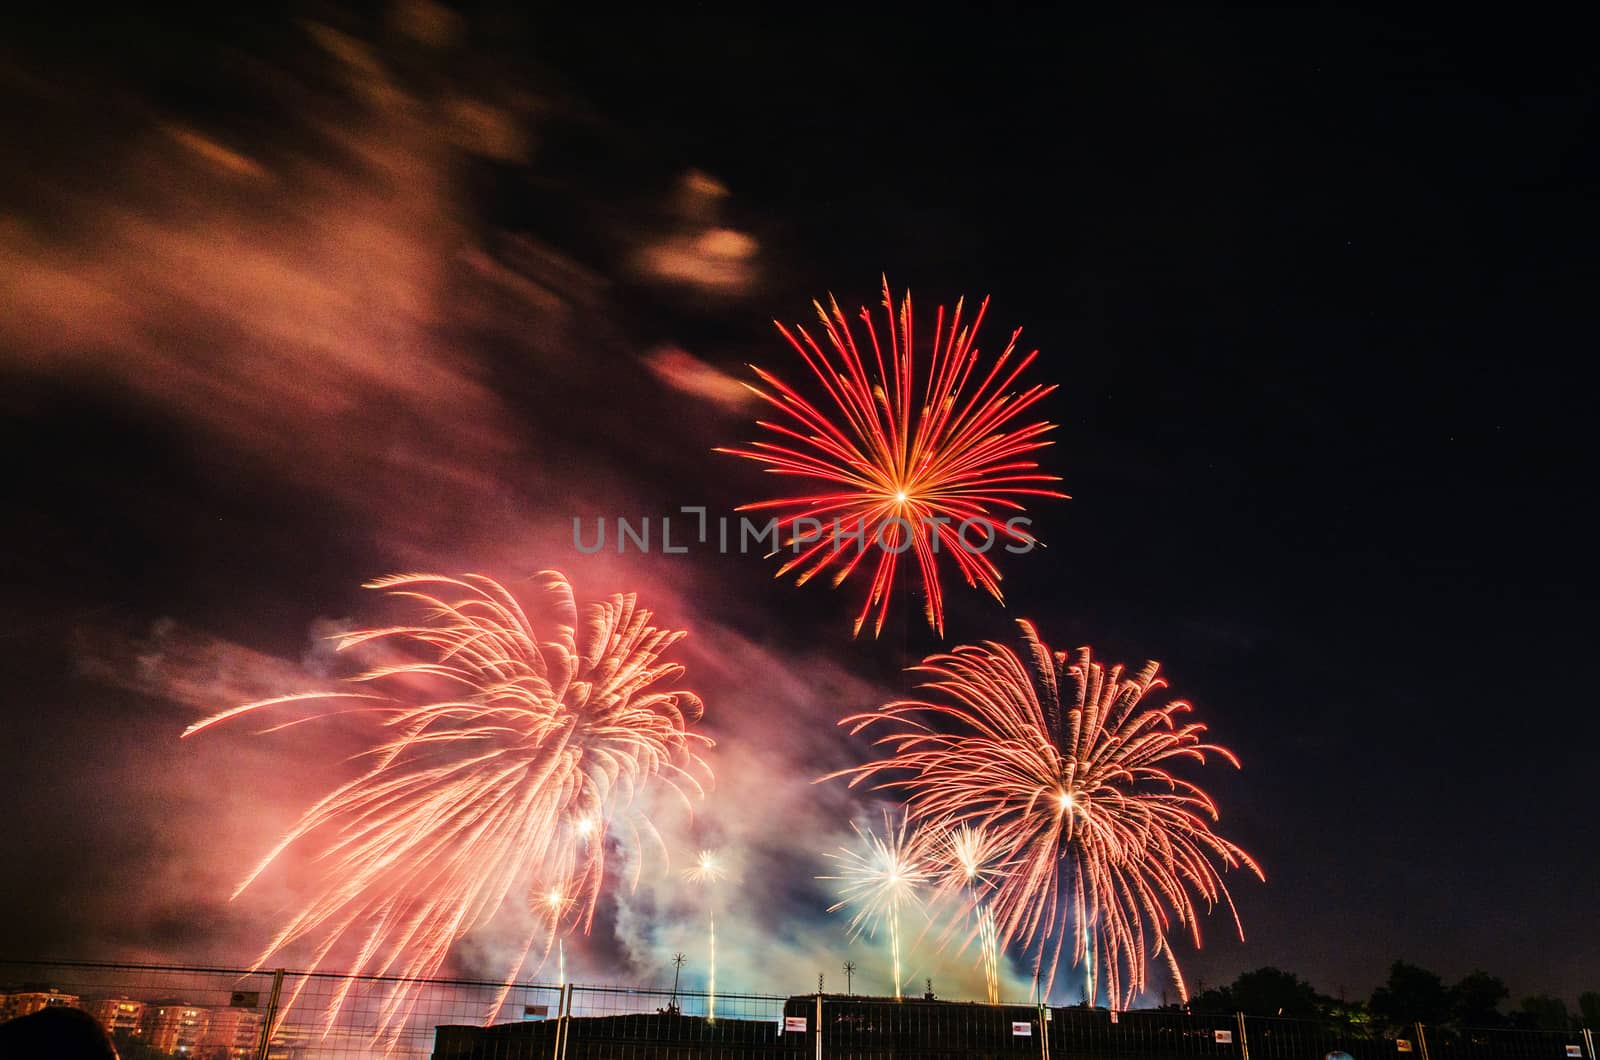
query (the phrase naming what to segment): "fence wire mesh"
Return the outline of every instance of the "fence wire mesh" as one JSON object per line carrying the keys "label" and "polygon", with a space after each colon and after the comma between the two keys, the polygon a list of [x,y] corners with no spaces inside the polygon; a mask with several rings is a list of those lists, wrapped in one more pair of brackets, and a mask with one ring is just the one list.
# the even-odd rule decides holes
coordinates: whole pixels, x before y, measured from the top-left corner
{"label": "fence wire mesh", "polygon": [[1427,1060],[1563,1060],[1568,1057],[1577,1060],[1595,1060],[1592,1050],[1592,1035],[1582,1030],[1555,1031],[1505,1029],[1471,1029],[1425,1028]]}
{"label": "fence wire mesh", "polygon": [[[1276,1018],[1246,1017],[1245,1026],[1252,1060],[1299,1060],[1303,1057],[1323,1057],[1335,1052],[1343,1052],[1358,1060],[1398,1060],[1404,1048],[1415,1045],[1410,1038],[1392,1038],[1370,1032],[1362,1026],[1327,1024],[1310,1021]],[[1421,1053],[1413,1053],[1415,1060],[1421,1060]]]}
{"label": "fence wire mesh", "polygon": [[658,1057],[739,1060],[807,1056],[805,1035],[784,1034],[784,996],[710,993],[614,987],[574,986],[571,991],[563,1055],[570,1060],[632,1060]]}
{"label": "fence wire mesh", "polygon": [[1011,1006],[885,998],[824,997],[822,1007],[822,1055],[874,1060],[905,1057],[951,1058],[955,1057],[1012,1058],[1040,1057],[1042,1047],[1041,1010],[1031,1006]]}
{"label": "fence wire mesh", "polygon": [[[1196,1015],[1165,1011],[1124,1011],[1113,1013],[1107,1010],[1078,1008],[1050,1009],[1049,1040],[1051,1055],[1090,1058],[1128,1057],[1141,1058],[1214,1058],[1218,1060],[1238,1060],[1243,1054],[1235,1019],[1225,1016]],[[1320,1060],[1320,1054],[1306,1060]]]}
{"label": "fence wire mesh", "polygon": [[420,1060],[792,1060],[820,1057],[862,1060],[975,1058],[993,1060],[1323,1060],[1341,1052],[1356,1060],[1597,1060],[1591,1032],[1423,1027],[1384,1031],[1356,1024],[1189,1013],[1171,1010],[1125,1011],[828,995],[778,995],[535,983],[413,979],[158,965],[0,960],[0,1022],[56,1005],[84,1009],[109,1032],[124,1060],[182,1057],[191,1060],[361,1060],[379,1057]]}
{"label": "fence wire mesh", "polygon": [[[553,1021],[560,1013],[562,989],[548,984],[516,984],[501,999],[504,984],[484,981],[430,980],[125,964],[0,961],[0,1020],[52,1005],[68,1005],[86,1010],[110,1032],[123,1060],[172,1056],[208,1060],[358,1060],[374,1057],[426,1060],[435,1054],[436,1027]],[[262,1054],[262,1036],[270,1021],[271,1033]]]}

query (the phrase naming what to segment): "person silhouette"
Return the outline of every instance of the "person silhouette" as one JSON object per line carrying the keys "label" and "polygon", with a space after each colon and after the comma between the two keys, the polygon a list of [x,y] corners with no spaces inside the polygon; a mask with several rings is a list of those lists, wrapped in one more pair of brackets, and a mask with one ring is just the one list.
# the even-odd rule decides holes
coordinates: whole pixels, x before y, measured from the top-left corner
{"label": "person silhouette", "polygon": [[97,1021],[81,1009],[63,1006],[53,1006],[0,1024],[0,1060],[119,1060],[119,1055],[112,1041]]}

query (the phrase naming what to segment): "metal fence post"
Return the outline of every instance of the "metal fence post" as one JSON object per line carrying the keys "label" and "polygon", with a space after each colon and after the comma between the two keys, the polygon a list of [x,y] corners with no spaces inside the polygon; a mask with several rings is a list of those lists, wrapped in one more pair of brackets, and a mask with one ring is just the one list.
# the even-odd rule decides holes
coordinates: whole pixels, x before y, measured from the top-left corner
{"label": "metal fence post", "polygon": [[1582,1032],[1584,1043],[1586,1047],[1589,1060],[1600,1060],[1596,1055],[1596,1049],[1594,1035],[1591,1029],[1583,1027]]}
{"label": "metal fence post", "polygon": [[1036,1012],[1039,1031],[1041,1060],[1049,1060],[1049,1027],[1047,1021],[1047,1006],[1041,1001]]}
{"label": "metal fence post", "polygon": [[1236,1011],[1236,1022],[1238,1029],[1241,1060],[1249,1060],[1249,1049],[1245,1013]]}
{"label": "metal fence post", "polygon": [[1416,1022],[1414,1025],[1418,1041],[1418,1046],[1421,1056],[1421,1060],[1429,1060],[1429,1051],[1424,1028],[1422,1022]]}
{"label": "metal fence post", "polygon": [[573,984],[567,983],[561,986],[561,995],[558,1006],[557,1030],[555,1035],[554,1054],[555,1060],[561,1060],[565,1056],[567,1044],[567,1037],[570,1032],[568,1024],[570,1019]]}
{"label": "metal fence post", "polygon": [[267,1008],[255,1055],[257,1060],[266,1060],[280,999],[282,984],[285,972],[282,968],[275,970]]}

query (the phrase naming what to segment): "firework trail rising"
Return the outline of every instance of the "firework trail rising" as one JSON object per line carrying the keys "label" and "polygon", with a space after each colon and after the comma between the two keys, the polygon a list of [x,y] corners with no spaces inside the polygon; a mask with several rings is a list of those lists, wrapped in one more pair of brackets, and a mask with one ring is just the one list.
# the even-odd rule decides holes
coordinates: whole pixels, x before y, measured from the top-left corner
{"label": "firework trail rising", "polygon": [[707,1016],[709,1020],[715,1020],[716,984],[715,898],[712,890],[715,884],[726,878],[727,872],[718,860],[717,852],[712,850],[701,850],[694,864],[684,871],[684,878],[707,889],[707,900],[709,965]]}
{"label": "firework trail rising", "polygon": [[910,817],[903,811],[898,827],[894,824],[888,811],[884,810],[884,833],[864,831],[852,821],[852,827],[861,841],[858,847],[842,847],[838,853],[824,854],[839,863],[838,875],[818,876],[823,880],[838,881],[840,900],[827,909],[831,913],[851,905],[855,908],[848,927],[852,940],[864,932],[874,938],[879,924],[885,925],[890,944],[895,996],[899,1000],[903,981],[901,965],[901,910],[908,904],[917,909],[923,909],[922,891],[935,879],[928,868],[928,842],[923,833],[910,828]]}
{"label": "firework trail rising", "polygon": [[1242,928],[1218,867],[1245,867],[1265,879],[1250,855],[1212,831],[1218,810],[1203,789],[1170,773],[1167,766],[1187,759],[1202,764],[1211,753],[1238,767],[1230,751],[1201,741],[1204,725],[1179,720],[1191,708],[1183,701],[1148,707],[1143,697],[1164,685],[1152,661],[1131,676],[1093,662],[1089,649],[1052,654],[1029,623],[1022,621],[1024,655],[993,641],[929,657],[917,668],[939,700],[901,700],[841,721],[856,731],[888,728],[876,744],[893,748],[888,756],[832,776],[851,776],[852,786],[868,778],[906,795],[911,818],[924,825],[950,830],[967,823],[990,833],[1007,865],[991,903],[1001,949],[1016,941],[1031,952],[1048,994],[1070,931],[1072,963],[1082,963],[1092,991],[1103,980],[1110,1003],[1126,1005],[1145,987],[1147,955],[1163,956],[1175,968],[1169,937],[1175,922],[1201,944],[1197,902],[1227,905],[1242,939]]}
{"label": "firework trail rising", "polygon": [[554,937],[557,950],[558,986],[565,987],[564,938],[558,933],[563,912],[571,903],[559,888],[551,888],[545,895],[545,907],[551,918],[550,935]]}
{"label": "firework trail rising", "polygon": [[993,913],[987,898],[988,891],[994,887],[1001,872],[996,868],[1001,852],[994,837],[985,829],[965,823],[940,834],[937,855],[941,886],[964,892],[968,908],[974,916],[989,1003],[999,1004],[999,981],[998,940]]}
{"label": "firework trail rising", "polygon": [[[366,714],[379,728],[364,772],[314,804],[239,886],[236,895],[291,846],[316,852],[310,899],[271,940],[255,967],[297,941],[311,944],[311,971],[339,957],[350,974],[422,978],[437,975],[452,944],[518,897],[541,925],[528,935],[489,1016],[493,1016],[541,934],[546,957],[554,939],[576,928],[588,931],[605,878],[608,836],[636,850],[648,839],[661,847],[652,825],[632,804],[642,788],[660,781],[684,798],[703,795],[710,773],[697,751],[711,740],[688,729],[704,709],[695,693],[671,687],[684,669],[660,658],[684,634],[657,628],[631,595],[579,608],[565,576],[550,570],[537,575],[536,602],[550,624],[537,629],[515,595],[488,577],[406,574],[367,583],[421,609],[420,622],[347,634],[337,646],[385,652],[384,663],[353,678],[360,690],[286,696],[233,708],[190,726],[184,736],[273,706],[337,705],[274,727],[281,728],[333,713]],[[398,1036],[416,1000],[416,983],[400,983],[379,1010],[379,1035]],[[348,979],[327,1007],[330,1028],[352,982]]]}
{"label": "firework trail rising", "polygon": [[989,302],[985,298],[971,321],[964,323],[961,299],[947,321],[945,307],[938,308],[926,371],[919,372],[913,356],[913,314],[909,292],[896,308],[885,279],[882,302],[887,317],[882,338],[867,309],[859,311],[867,341],[861,347],[837,301],[815,305],[831,354],[802,327],[778,329],[819,381],[827,399],[816,404],[766,370],[753,368],[764,386],[750,389],[782,414],[777,420],[758,423],[778,439],[720,451],[761,462],[772,473],[808,480],[808,491],[745,505],[738,510],[776,512],[781,545],[796,553],[776,572],[779,577],[798,569],[798,584],[830,569],[835,587],[854,573],[870,550],[878,553],[866,598],[853,626],[856,634],[871,616],[875,636],[884,624],[900,554],[912,552],[925,592],[925,614],[930,626],[943,635],[943,603],[938,556],[948,555],[969,586],[981,587],[1001,601],[1000,572],[988,555],[993,544],[1031,547],[1037,541],[1025,528],[1023,497],[1064,497],[1028,455],[1052,443],[1044,438],[1054,425],[1041,421],[1015,427],[1015,420],[1056,388],[1036,384],[1016,392],[1010,388],[1038,355],[1015,356],[1018,328],[999,357],[985,368],[974,342]]}

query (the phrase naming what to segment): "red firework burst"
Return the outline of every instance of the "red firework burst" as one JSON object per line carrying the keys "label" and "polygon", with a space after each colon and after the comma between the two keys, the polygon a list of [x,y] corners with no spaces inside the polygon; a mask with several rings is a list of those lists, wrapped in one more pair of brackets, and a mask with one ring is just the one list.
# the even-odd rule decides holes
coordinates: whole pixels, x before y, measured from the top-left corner
{"label": "red firework burst", "polygon": [[780,439],[718,450],[764,463],[769,472],[811,480],[817,490],[744,505],[739,511],[776,511],[780,545],[793,551],[776,576],[798,569],[799,585],[830,569],[835,587],[855,572],[870,551],[878,552],[870,589],[853,626],[856,634],[875,609],[874,635],[883,627],[900,555],[912,552],[925,590],[925,613],[930,626],[943,636],[943,605],[938,556],[948,554],[969,586],[982,587],[1003,603],[999,570],[988,554],[997,542],[1015,551],[1035,546],[1020,497],[1066,497],[1027,455],[1052,443],[1043,437],[1055,425],[1042,421],[1014,428],[1015,420],[1056,388],[1034,384],[1018,392],[1010,388],[1038,355],[1015,356],[1020,329],[1013,332],[1003,353],[984,370],[975,340],[989,302],[986,297],[969,323],[963,321],[964,300],[958,300],[952,315],[941,305],[935,318],[931,357],[923,373],[913,361],[913,314],[909,291],[896,308],[885,279],[887,351],[866,307],[859,310],[867,341],[861,348],[836,300],[816,307],[831,353],[801,326],[777,328],[816,376],[828,398],[818,405],[764,369],[752,367],[766,388],[750,388],[784,415],[781,420],[758,423]]}

